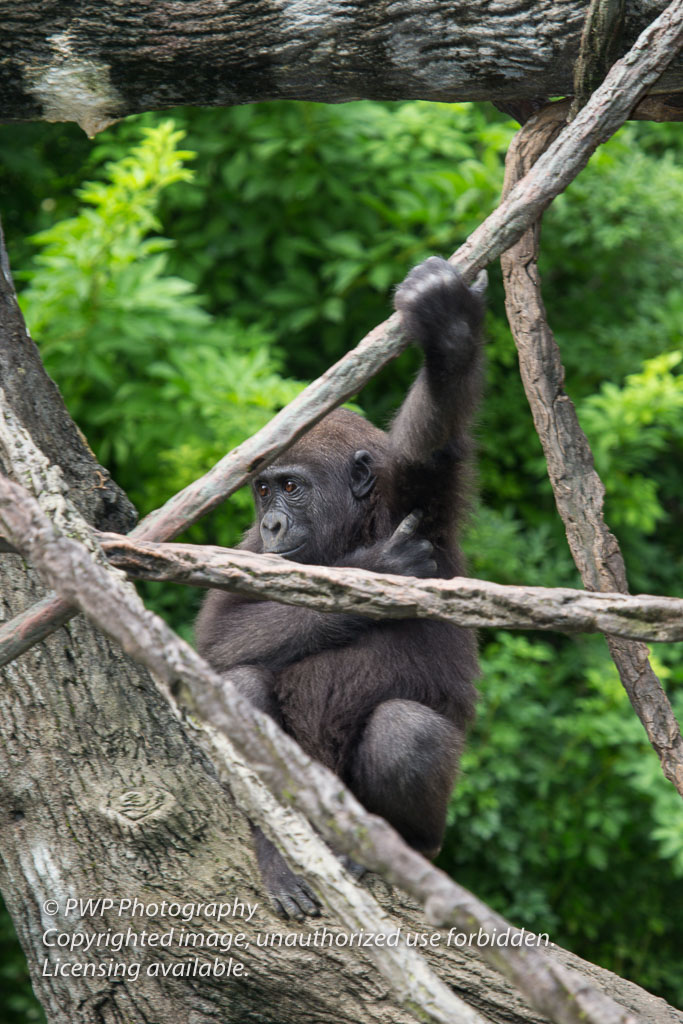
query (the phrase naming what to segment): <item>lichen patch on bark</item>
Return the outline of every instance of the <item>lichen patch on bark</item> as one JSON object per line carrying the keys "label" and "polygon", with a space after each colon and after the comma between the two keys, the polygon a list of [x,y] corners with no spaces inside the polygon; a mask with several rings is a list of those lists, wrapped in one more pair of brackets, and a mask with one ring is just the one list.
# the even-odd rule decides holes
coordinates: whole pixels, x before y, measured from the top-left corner
{"label": "lichen patch on bark", "polygon": [[27,65],[24,72],[26,90],[42,105],[44,119],[51,122],[74,121],[91,137],[103,130],[117,120],[119,111],[123,109],[123,99],[112,84],[108,64],[74,53],[69,31],[51,36],[48,40],[53,52],[53,61],[39,67]]}

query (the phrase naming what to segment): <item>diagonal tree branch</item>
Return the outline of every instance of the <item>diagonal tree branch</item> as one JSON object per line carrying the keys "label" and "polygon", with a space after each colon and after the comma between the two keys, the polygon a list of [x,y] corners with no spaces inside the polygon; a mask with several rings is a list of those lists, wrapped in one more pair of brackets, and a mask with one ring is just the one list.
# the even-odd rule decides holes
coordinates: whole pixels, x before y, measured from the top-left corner
{"label": "diagonal tree branch", "polygon": [[[640,36],[629,53],[613,66],[605,81],[575,119],[497,208],[454,254],[450,260],[470,282],[476,274],[514,242],[584,167],[593,151],[625,121],[683,44],[683,0],[675,0]],[[359,345],[308,387],[260,431],[224,457],[211,470],[144,519],[132,533],[138,540],[171,540],[246,483],[256,471],[265,467],[332,409],[357,393],[374,374],[404,349],[409,341],[402,332],[397,314],[373,329]],[[49,634],[70,617],[66,606],[56,598],[43,601],[39,609],[30,609],[0,629],[0,666]]]}
{"label": "diagonal tree branch", "polygon": [[[544,451],[558,510],[563,519],[572,555],[588,590],[627,592],[626,570],[618,543],[603,519],[604,487],[594,467],[590,445],[578,422],[574,407],[564,390],[564,372],[560,352],[546,319],[537,265],[540,225],[538,221],[502,259],[508,317],[518,350],[521,376]],[[649,662],[647,649],[643,643],[607,636],[608,645],[626,691],[662,764],[663,772],[683,796],[683,737],[668,699]],[[519,131],[508,151],[504,192],[513,192],[537,159],[562,128],[564,110],[551,106],[534,117]]]}
{"label": "diagonal tree branch", "polygon": [[[528,942],[523,944],[522,933],[410,848],[384,820],[366,812],[334,774],[310,758],[268,717],[258,712],[212,669],[157,616],[147,610],[132,589],[95,561],[83,544],[60,535],[25,489],[0,476],[0,525],[11,542],[65,599],[77,605],[98,627],[120,642],[125,651],[168,684],[178,681],[188,687],[204,720],[212,722],[223,734],[231,749],[230,761],[243,757],[284,805],[296,807],[319,828],[326,839],[420,900],[434,926],[453,926],[469,934],[480,928],[491,937],[510,928],[510,936],[520,937],[519,945],[483,945],[480,954],[514,983],[536,1009],[560,1024],[638,1024],[639,1018],[591,986],[580,975],[566,969]],[[439,1003],[429,1002],[431,1020],[477,1022],[482,1019],[438,982]],[[257,799],[246,797],[243,807],[250,813],[263,814]],[[287,844],[287,834],[272,834],[279,844]],[[343,900],[335,900],[335,910],[343,914]],[[405,986],[401,992],[408,1005]]]}

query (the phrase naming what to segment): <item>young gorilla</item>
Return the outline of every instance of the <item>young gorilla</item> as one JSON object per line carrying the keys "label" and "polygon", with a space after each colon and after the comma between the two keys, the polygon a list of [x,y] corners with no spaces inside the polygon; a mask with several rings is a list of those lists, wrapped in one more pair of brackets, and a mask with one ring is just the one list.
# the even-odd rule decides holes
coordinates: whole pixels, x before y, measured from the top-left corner
{"label": "young gorilla", "polygon": [[[225,673],[256,706],[273,716],[304,749],[339,775],[368,810],[384,816],[414,848],[433,858],[441,846],[447,806],[467,725],[473,714],[477,668],[475,638],[470,631],[448,623],[420,620],[378,621],[355,614],[331,614],[213,591],[207,596],[197,623],[198,650],[216,669]],[[301,563],[346,566],[409,576],[450,578],[464,570],[457,535],[466,505],[471,454],[471,419],[479,396],[482,365],[480,331],[483,313],[482,288],[468,289],[448,262],[432,257],[410,272],[394,297],[406,331],[424,350],[424,365],[387,434],[350,411],[338,410],[327,416],[255,480],[257,518],[240,547],[250,551],[275,553]],[[254,829],[261,873],[279,912],[294,917],[318,913],[313,896],[258,829]]]}

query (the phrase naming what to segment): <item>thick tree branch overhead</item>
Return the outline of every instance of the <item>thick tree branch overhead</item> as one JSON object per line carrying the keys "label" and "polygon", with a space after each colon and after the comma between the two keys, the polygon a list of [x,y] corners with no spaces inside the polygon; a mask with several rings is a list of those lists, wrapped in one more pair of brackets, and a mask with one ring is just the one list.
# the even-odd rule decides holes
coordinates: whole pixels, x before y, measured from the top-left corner
{"label": "thick tree branch overhead", "polygon": [[[5,0],[0,58],[0,119],[9,120],[76,121],[91,135],[113,120],[137,112],[182,104],[231,105],[277,98],[336,102],[362,98],[505,101],[572,93],[572,67],[577,57],[586,6],[583,0],[500,0],[494,6],[485,0],[397,0],[366,2],[359,0],[304,0],[295,4],[267,0],[208,2],[204,0],[149,0],[145,3],[115,2],[104,6],[91,0],[46,5],[42,0]],[[622,49],[628,48],[642,29],[666,7],[663,0],[627,0]],[[663,76],[655,91],[673,93],[683,91],[683,61],[678,60]]]}

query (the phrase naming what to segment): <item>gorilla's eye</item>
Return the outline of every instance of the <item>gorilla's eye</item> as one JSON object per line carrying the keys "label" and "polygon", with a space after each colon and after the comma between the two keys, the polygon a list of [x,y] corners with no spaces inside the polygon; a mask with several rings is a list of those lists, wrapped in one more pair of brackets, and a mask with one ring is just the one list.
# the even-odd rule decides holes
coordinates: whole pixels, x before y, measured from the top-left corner
{"label": "gorilla's eye", "polygon": [[262,499],[268,496],[270,492],[267,484],[263,482],[259,482],[256,486],[257,492]]}
{"label": "gorilla's eye", "polygon": [[291,479],[287,479],[284,483],[283,487],[286,493],[291,494],[297,489],[297,485],[295,481]]}

